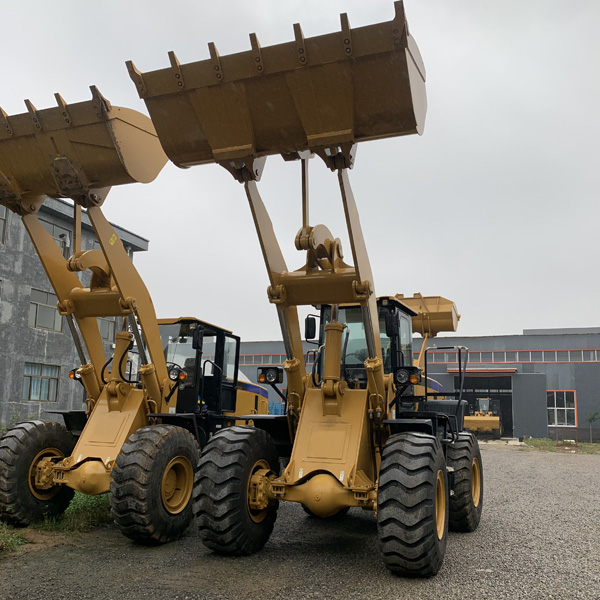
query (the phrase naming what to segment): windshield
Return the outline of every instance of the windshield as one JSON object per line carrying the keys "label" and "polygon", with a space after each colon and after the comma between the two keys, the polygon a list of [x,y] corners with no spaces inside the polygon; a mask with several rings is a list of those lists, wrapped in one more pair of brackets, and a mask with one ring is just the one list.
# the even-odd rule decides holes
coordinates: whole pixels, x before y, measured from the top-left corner
{"label": "windshield", "polygon": [[[339,308],[338,321],[347,324],[343,334],[342,350],[343,351],[342,361],[347,369],[364,368],[364,362],[368,356],[364,327],[362,317],[361,307],[357,306]],[[380,344],[384,366],[385,374],[391,373],[392,367],[392,346],[390,338],[386,335],[386,325],[385,321],[386,315],[391,314],[390,308],[386,306],[379,306],[379,318]],[[400,348],[404,365],[412,365],[412,334],[410,321],[404,314],[400,314],[399,324],[400,332]],[[323,307],[324,324],[331,321],[331,307]],[[324,336],[322,332],[322,343],[324,342]]]}
{"label": "windshield", "polygon": [[[343,334],[342,351],[345,347],[345,354],[343,351],[342,361],[347,369],[364,368],[364,362],[368,357],[365,333],[362,317],[361,307],[355,306],[351,307],[339,307],[338,321],[347,324]],[[384,364],[385,373],[391,372],[391,349],[390,340],[385,331],[385,314],[381,313],[379,318],[380,336],[380,342]],[[331,307],[324,307],[324,323],[331,322]]]}
{"label": "windshield", "polygon": [[196,350],[192,348],[193,332],[197,325],[196,323],[183,323],[181,324],[163,324],[159,325],[159,329],[162,343],[164,356],[168,367],[174,364],[180,367],[186,372],[188,376],[184,383],[185,387],[191,387],[195,385],[196,367]]}

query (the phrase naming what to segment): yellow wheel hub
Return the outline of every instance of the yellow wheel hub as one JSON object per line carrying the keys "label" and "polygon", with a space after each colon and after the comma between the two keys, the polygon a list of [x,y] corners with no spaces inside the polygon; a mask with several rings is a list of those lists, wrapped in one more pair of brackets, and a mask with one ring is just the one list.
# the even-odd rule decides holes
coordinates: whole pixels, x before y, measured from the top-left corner
{"label": "yellow wheel hub", "polygon": [[437,534],[439,541],[443,538],[445,527],[446,503],[446,494],[444,478],[441,470],[438,470],[436,480],[435,512]]}
{"label": "yellow wheel hub", "polygon": [[247,502],[248,512],[251,518],[254,522],[259,523],[263,521],[267,515],[268,505],[267,500],[266,502],[264,485],[266,481],[266,477],[270,470],[269,463],[263,459],[256,462],[252,468],[248,481],[247,494]]}
{"label": "yellow wheel hub", "polygon": [[49,475],[44,476],[45,483],[40,486],[39,479],[36,481],[38,474],[38,468],[43,459],[57,457],[64,458],[63,452],[56,448],[45,448],[36,455],[29,468],[28,477],[29,488],[34,497],[45,502],[55,496],[60,491],[61,486],[52,485]]}
{"label": "yellow wheel hub", "polygon": [[192,494],[194,474],[192,466],[189,460],[183,456],[177,456],[170,461],[163,474],[161,485],[161,497],[163,505],[168,512],[174,515],[183,511],[188,504]]}
{"label": "yellow wheel hub", "polygon": [[472,464],[471,489],[473,505],[478,508],[481,498],[481,471],[478,459],[474,457]]}

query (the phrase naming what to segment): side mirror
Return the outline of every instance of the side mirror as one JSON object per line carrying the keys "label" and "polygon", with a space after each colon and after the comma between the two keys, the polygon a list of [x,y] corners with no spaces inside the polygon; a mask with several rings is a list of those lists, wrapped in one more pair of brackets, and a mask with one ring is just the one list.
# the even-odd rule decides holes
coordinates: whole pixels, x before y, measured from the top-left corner
{"label": "side mirror", "polygon": [[315,317],[308,315],[305,320],[305,340],[311,340],[315,339],[316,335],[316,321]]}
{"label": "side mirror", "polygon": [[203,327],[198,327],[193,331],[192,348],[195,350],[202,350],[203,342]]}

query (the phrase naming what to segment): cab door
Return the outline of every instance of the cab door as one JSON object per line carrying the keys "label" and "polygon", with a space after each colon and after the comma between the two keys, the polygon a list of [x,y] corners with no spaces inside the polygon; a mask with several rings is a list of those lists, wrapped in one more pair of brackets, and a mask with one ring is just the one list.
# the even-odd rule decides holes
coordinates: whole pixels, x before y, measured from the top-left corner
{"label": "cab door", "polygon": [[236,407],[236,393],[238,374],[239,357],[240,337],[230,334],[225,334],[224,338],[221,387],[221,407],[223,411],[234,412]]}

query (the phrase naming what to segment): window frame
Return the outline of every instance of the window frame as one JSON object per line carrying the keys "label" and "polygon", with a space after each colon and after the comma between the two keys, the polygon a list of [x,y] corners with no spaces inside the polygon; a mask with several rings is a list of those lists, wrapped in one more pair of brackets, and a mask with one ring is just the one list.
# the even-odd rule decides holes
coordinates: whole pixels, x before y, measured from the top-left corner
{"label": "window frame", "polygon": [[[63,319],[58,310],[57,304],[58,300],[54,292],[49,292],[32,287],[30,291],[30,300],[28,320],[28,326],[32,328],[59,333],[63,333]],[[55,327],[51,328],[45,327],[38,324],[39,316],[39,306],[43,306],[54,310],[56,314],[54,316],[54,326],[59,318],[60,328]],[[45,303],[33,299],[33,291],[47,296]],[[33,326],[31,323],[31,309],[32,305],[36,306]],[[51,296],[57,301],[52,304],[49,303],[49,296]]]}
{"label": "window frame", "polygon": [[[68,228],[62,225],[57,224],[42,217],[38,217],[38,219],[42,225],[55,241],[61,250],[64,251],[69,245],[68,241],[73,232]],[[61,238],[60,235],[64,235],[68,237]]]}
{"label": "window frame", "polygon": [[[21,391],[22,401],[45,402],[57,402],[59,395],[60,366],[26,361],[23,370],[23,381]],[[40,393],[44,387],[43,382],[48,381],[46,388],[48,398],[31,398],[35,380],[40,380]],[[39,374],[35,373],[26,373],[27,364],[35,367],[39,367]],[[44,375],[44,367],[56,369],[56,375]],[[27,379],[29,380],[28,387],[28,397],[25,397],[24,391]],[[51,381],[56,382],[53,388],[54,392],[54,398],[50,398],[50,391],[52,390]]]}
{"label": "window frame", "polygon": [[[548,426],[558,428],[578,428],[577,396],[576,390],[570,389],[572,390],[547,390],[547,410]],[[562,423],[558,423],[558,419],[559,411],[564,412],[565,421],[567,421],[567,411],[573,411],[574,419],[574,424]],[[573,393],[573,407],[567,407],[566,395],[568,393]],[[564,406],[557,406],[557,393],[565,394],[563,402],[564,402]],[[552,393],[553,401],[553,406],[548,406],[548,401],[550,397]],[[553,414],[553,423],[550,422],[550,414]]]}

